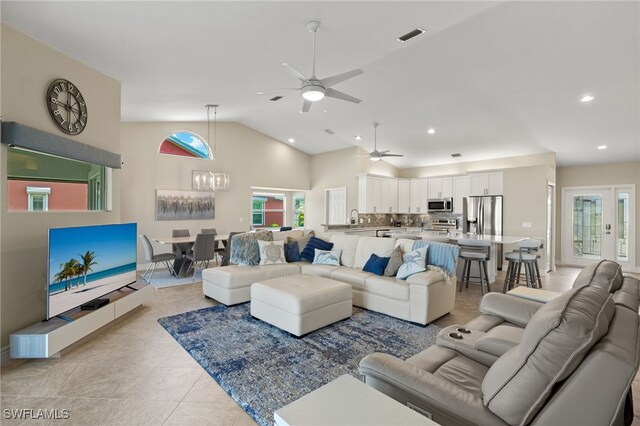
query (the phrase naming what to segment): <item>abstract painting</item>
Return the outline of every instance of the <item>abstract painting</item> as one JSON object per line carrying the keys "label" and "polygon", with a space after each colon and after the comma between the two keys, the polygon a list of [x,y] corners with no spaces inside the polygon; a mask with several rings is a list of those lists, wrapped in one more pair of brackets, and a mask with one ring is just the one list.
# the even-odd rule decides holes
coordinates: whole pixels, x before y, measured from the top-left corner
{"label": "abstract painting", "polygon": [[156,220],[184,220],[215,219],[215,192],[207,192],[172,190],[156,190]]}

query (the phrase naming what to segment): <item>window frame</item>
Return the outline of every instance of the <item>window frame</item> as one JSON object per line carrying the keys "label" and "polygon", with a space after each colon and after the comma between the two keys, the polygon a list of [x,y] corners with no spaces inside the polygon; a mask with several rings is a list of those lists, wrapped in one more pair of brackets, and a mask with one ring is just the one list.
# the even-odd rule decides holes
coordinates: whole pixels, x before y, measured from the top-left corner
{"label": "window frame", "polygon": [[[266,217],[266,213],[276,212],[277,213],[282,213],[282,219],[283,223],[279,226],[287,226],[287,194],[283,193],[278,193],[274,192],[270,193],[262,192],[253,192],[251,198],[252,206],[252,227],[267,228],[272,228],[267,224],[265,223]],[[283,205],[282,209],[265,209],[266,202],[266,198],[263,202],[262,206],[263,208],[258,210],[253,208],[253,203],[256,197],[272,198],[277,197],[282,197]],[[262,213],[262,225],[257,225],[253,223],[253,215],[258,213]]]}
{"label": "window frame", "polygon": [[[35,187],[27,186],[26,190],[28,197],[28,202],[27,211],[31,212],[38,211],[48,211],[48,199],[51,192],[51,188],[45,187]],[[42,203],[43,207],[42,210],[35,210],[33,204],[34,206],[34,199],[37,197],[42,197]]]}

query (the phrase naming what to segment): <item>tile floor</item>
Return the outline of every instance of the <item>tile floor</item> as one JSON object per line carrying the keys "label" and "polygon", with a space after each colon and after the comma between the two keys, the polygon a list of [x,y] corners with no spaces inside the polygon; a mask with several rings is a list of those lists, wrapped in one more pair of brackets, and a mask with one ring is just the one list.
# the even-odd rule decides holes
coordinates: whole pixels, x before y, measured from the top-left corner
{"label": "tile floor", "polygon": [[[157,289],[153,302],[134,311],[65,350],[60,358],[42,360],[12,361],[0,369],[1,395],[0,404],[2,409],[69,409],[69,420],[8,421],[2,417],[1,424],[56,424],[129,425],[138,424],[161,425],[255,425],[254,421],[232,400],[157,322],[158,318],[217,304],[203,297],[201,283]],[[441,327],[453,324],[463,324],[477,315],[481,294],[477,285],[458,293],[455,311],[434,322]],[[543,287],[552,290],[563,291],[569,288],[579,270],[575,268],[560,268],[543,280]],[[633,385],[636,396],[640,396],[640,382],[637,378]],[[637,416],[634,423],[640,425],[640,420]],[[502,282],[503,275],[499,275],[498,282]],[[640,397],[635,406],[640,408]]]}

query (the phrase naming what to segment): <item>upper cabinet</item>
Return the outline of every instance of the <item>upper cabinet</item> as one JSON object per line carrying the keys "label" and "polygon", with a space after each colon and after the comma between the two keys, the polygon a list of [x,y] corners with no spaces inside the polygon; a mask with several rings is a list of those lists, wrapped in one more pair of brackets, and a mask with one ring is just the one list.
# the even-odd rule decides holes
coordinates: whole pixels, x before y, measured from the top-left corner
{"label": "upper cabinet", "polygon": [[381,177],[362,175],[358,177],[358,211],[361,213],[395,213],[398,208],[398,184],[397,179]]}
{"label": "upper cabinet", "polygon": [[471,196],[496,195],[503,195],[503,172],[492,172],[488,173],[470,174],[471,188]]}
{"label": "upper cabinet", "polygon": [[453,181],[451,177],[445,177],[441,178],[428,178],[428,198],[434,199],[437,198],[449,198],[453,197]]}
{"label": "upper cabinet", "polygon": [[410,213],[410,208],[411,204],[410,202],[411,188],[411,184],[410,180],[404,179],[400,179],[398,182],[398,206],[397,213]]}
{"label": "upper cabinet", "polygon": [[463,214],[463,199],[469,196],[471,192],[471,184],[469,176],[457,176],[452,178],[453,186],[453,213]]}
{"label": "upper cabinet", "polygon": [[428,179],[411,179],[410,184],[410,213],[427,213],[428,185]]}

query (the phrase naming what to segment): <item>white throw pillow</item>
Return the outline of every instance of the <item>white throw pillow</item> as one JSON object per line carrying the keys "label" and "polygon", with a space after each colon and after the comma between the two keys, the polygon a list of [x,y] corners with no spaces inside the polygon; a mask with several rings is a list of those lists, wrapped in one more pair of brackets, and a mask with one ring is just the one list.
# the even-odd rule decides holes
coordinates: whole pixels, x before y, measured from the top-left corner
{"label": "white throw pillow", "polygon": [[260,261],[259,265],[267,265],[282,264],[286,263],[284,252],[284,241],[258,241],[260,254]]}
{"label": "white throw pillow", "polygon": [[426,270],[426,258],[428,247],[424,247],[412,251],[408,253],[403,256],[403,263],[398,270],[396,277],[399,279],[405,279],[411,275],[417,273],[422,272]]}
{"label": "white throw pillow", "polygon": [[342,250],[326,250],[314,249],[314,257],[313,264],[329,265],[340,266],[340,258]]}

